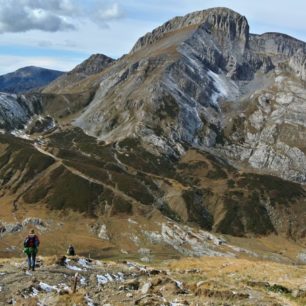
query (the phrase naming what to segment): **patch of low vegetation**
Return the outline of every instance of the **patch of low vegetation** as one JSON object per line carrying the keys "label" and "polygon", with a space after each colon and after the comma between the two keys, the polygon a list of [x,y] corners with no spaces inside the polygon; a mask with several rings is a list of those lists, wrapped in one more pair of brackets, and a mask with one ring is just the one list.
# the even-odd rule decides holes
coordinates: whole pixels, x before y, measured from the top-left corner
{"label": "patch of low vegetation", "polygon": [[238,180],[237,185],[242,188],[255,189],[259,190],[262,195],[266,194],[270,197],[271,203],[273,206],[277,204],[287,204],[299,198],[306,196],[306,193],[302,186],[296,183],[292,182],[286,181],[277,177],[269,175],[261,175],[246,173]]}
{"label": "patch of low vegetation", "polygon": [[208,171],[207,176],[207,178],[214,180],[222,179],[226,179],[227,177],[227,176],[226,172],[219,167],[217,167],[213,170]]}
{"label": "patch of low vegetation", "polygon": [[110,214],[111,216],[123,214],[126,216],[127,215],[131,215],[133,211],[133,207],[132,204],[125,200],[117,196],[114,196],[111,203],[111,209]]}
{"label": "patch of low vegetation", "polygon": [[[68,209],[79,210],[77,211],[88,213],[91,217],[94,211],[97,204],[97,199],[99,199],[103,191],[103,187],[99,185],[90,182],[86,180],[67,171],[61,167],[58,173],[54,173],[50,178],[50,184],[52,181],[52,188],[50,194],[46,200],[49,208],[54,209],[61,209],[63,210]],[[56,180],[52,180],[52,176],[56,176]]]}
{"label": "patch of low vegetation", "polygon": [[188,221],[190,222],[194,222],[199,225],[203,228],[209,230],[213,229],[212,228],[213,222],[213,217],[205,206],[206,197],[210,196],[210,192],[206,190],[189,190],[191,191],[186,191],[183,193],[183,197],[185,201],[188,212]]}
{"label": "patch of low vegetation", "polygon": [[3,143],[7,143],[7,146],[0,156],[0,172],[2,179],[2,185],[5,185],[10,182],[13,176],[17,173],[21,173],[18,178],[18,183],[14,185],[13,190],[14,192],[25,183],[31,180],[38,174],[42,172],[55,162],[51,157],[42,154],[33,148],[29,142],[23,141],[19,141],[13,138],[1,137],[0,142]]}
{"label": "patch of low vegetation", "polygon": [[[66,117],[77,112],[87,106],[93,98],[95,92],[94,88],[85,88],[87,89],[76,94],[60,94],[46,93],[40,94],[38,98],[41,100],[40,105],[42,105],[44,112],[51,114],[57,119],[65,118]],[[77,89],[80,91],[80,88]]]}
{"label": "patch of low vegetation", "polygon": [[290,292],[292,291],[287,288],[281,285],[275,284],[271,285],[266,286],[266,288],[269,292],[270,291],[277,293],[287,294],[292,293]]}
{"label": "patch of low vegetation", "polygon": [[106,169],[103,168],[105,167],[98,167],[90,164],[86,164],[86,162],[76,161],[71,162],[69,161],[65,161],[64,164],[73,169],[75,169],[88,176],[93,179],[95,179],[107,184],[114,186],[114,183],[110,178],[108,174]]}
{"label": "patch of low vegetation", "polygon": [[231,179],[230,178],[227,182],[227,184],[229,188],[233,188],[236,187],[236,183],[235,180]]}
{"label": "patch of low vegetation", "polygon": [[197,161],[193,162],[187,163],[180,162],[177,167],[179,169],[188,169],[190,172],[199,169],[208,169],[208,165],[207,162],[203,161]]}
{"label": "patch of low vegetation", "polygon": [[249,233],[261,235],[265,235],[275,233],[275,230],[272,224],[268,213],[266,209],[259,199],[258,192],[254,191],[249,195],[245,196],[243,192],[229,191],[224,194],[223,202],[224,202],[225,215],[221,222],[217,226],[216,230],[221,232],[221,233],[234,235],[235,236],[243,236]]}
{"label": "patch of low vegetation", "polygon": [[171,209],[167,203],[162,203],[162,205],[159,205],[158,208],[164,216],[165,216],[175,221],[180,222],[182,221],[181,217],[175,212]]}
{"label": "patch of low vegetation", "polygon": [[158,118],[162,119],[167,119],[168,117],[172,118],[176,118],[179,112],[179,107],[174,97],[168,94],[164,96],[163,97],[161,104],[160,102],[160,107],[157,111],[158,115]]}
{"label": "patch of low vegetation", "polygon": [[120,142],[119,145],[121,149],[124,149],[125,153],[119,156],[123,163],[127,164],[136,169],[146,172],[161,176],[170,177],[175,177],[175,170],[173,164],[177,161],[172,158],[174,157],[157,156],[149,152],[142,147],[140,141],[131,137]]}
{"label": "patch of low vegetation", "polygon": [[135,199],[143,204],[148,205],[152,205],[154,202],[154,198],[144,184],[135,177],[127,174],[122,174],[113,172],[112,175],[112,180],[115,184],[119,190],[123,191],[126,194]]}

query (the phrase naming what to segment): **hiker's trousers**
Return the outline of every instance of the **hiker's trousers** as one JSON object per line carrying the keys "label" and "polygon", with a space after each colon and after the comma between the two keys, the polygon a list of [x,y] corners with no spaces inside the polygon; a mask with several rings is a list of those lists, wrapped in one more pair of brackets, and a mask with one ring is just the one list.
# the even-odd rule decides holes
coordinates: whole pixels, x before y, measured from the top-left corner
{"label": "hiker's trousers", "polygon": [[28,258],[28,268],[31,269],[35,269],[36,256],[36,252],[32,252],[32,253],[27,254]]}

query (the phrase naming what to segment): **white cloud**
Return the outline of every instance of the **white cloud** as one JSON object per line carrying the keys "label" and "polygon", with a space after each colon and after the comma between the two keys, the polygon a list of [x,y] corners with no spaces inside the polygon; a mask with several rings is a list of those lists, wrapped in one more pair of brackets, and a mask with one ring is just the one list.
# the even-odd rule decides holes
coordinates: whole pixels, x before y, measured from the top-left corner
{"label": "white cloud", "polygon": [[101,9],[99,9],[96,14],[97,18],[98,18],[104,21],[121,18],[124,15],[121,9],[117,3],[115,3],[108,7]]}
{"label": "white cloud", "polygon": [[41,48],[45,48],[64,49],[77,49],[75,48],[79,46],[78,45],[76,41],[73,41],[69,39],[66,39],[62,41],[56,42],[50,41],[52,40],[48,40],[42,39],[44,40],[40,40],[36,41],[36,46],[40,47]]}
{"label": "white cloud", "polygon": [[31,2],[31,1],[20,0],[14,1],[0,0],[0,33],[11,32],[26,32],[26,31],[38,29],[43,31],[52,32],[75,29],[75,27],[72,23],[68,21],[67,17],[59,15],[50,10],[46,7],[42,5],[37,5],[35,8]]}
{"label": "white cloud", "polygon": [[77,0],[0,0],[0,33],[11,33],[26,32],[32,30],[39,30],[47,32],[55,32],[71,30],[76,30],[80,23],[91,20],[104,27],[107,26],[107,22],[120,18],[124,15],[120,6],[116,3],[107,3],[103,0],[99,2],[99,10],[95,9],[90,0],[88,2]]}
{"label": "white cloud", "polygon": [[18,1],[19,1],[21,5],[29,7],[33,9],[37,9],[38,8],[42,9],[58,14],[69,15],[69,16],[80,13],[80,6],[78,1],[74,0],[20,0],[14,0],[15,4]]}

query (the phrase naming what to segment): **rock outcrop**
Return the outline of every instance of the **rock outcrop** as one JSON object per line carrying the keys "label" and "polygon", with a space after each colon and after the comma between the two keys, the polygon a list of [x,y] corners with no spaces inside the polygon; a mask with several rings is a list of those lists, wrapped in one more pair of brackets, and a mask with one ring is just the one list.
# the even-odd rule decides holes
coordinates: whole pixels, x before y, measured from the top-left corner
{"label": "rock outcrop", "polygon": [[17,129],[22,129],[29,121],[32,116],[41,112],[41,105],[36,101],[28,101],[24,95],[18,96],[14,94],[10,94],[0,93],[0,129],[11,131]]}
{"label": "rock outcrop", "polygon": [[290,59],[289,66],[294,70],[298,77],[304,81],[306,81],[306,49],[304,46],[304,50],[302,49],[298,49],[298,50]]}
{"label": "rock outcrop", "polygon": [[195,12],[182,17],[176,17],[139,39],[133,48],[131,53],[138,51],[144,47],[149,47],[153,44],[164,38],[168,35],[176,31],[182,31],[186,28],[191,28],[195,29],[200,26],[205,25],[205,29],[210,33],[214,33],[218,38],[218,41],[224,48],[228,42],[236,41],[241,42],[241,47],[245,48],[248,42],[249,30],[249,26],[246,18],[235,12],[229,9],[223,8],[213,8],[213,9]]}

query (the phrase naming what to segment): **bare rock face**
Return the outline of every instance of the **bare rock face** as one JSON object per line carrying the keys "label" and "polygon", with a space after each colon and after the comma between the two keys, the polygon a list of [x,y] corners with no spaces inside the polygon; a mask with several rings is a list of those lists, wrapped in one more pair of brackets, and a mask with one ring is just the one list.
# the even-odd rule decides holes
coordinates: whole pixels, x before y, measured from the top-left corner
{"label": "bare rock face", "polygon": [[306,171],[305,164],[306,160],[304,143],[306,133],[304,119],[306,115],[305,104],[306,95],[304,82],[296,80],[288,76],[287,70],[278,69],[274,76],[275,80],[272,86],[254,94],[244,103],[246,109],[237,116],[235,116],[226,125],[229,140],[222,150],[225,149],[225,155],[236,160],[247,161],[255,169],[269,172],[287,179],[303,183],[306,179]]}
{"label": "bare rock face", "polygon": [[257,51],[261,52],[268,53],[274,58],[281,60],[283,58],[287,58],[292,56],[301,48],[305,48],[305,43],[287,35],[279,33],[266,33],[259,35],[251,34],[250,39],[250,48]]}
{"label": "bare rock face", "polygon": [[105,224],[104,224],[102,225],[101,225],[98,235],[98,237],[105,240],[109,240],[110,239],[108,233],[107,234],[107,229]]}
{"label": "bare rock face", "polygon": [[196,12],[189,14],[183,17],[176,17],[139,39],[132,50],[132,54],[144,47],[149,46],[155,43],[159,40],[163,38],[168,34],[172,32],[179,31],[185,28],[195,28],[201,25],[205,24],[207,31],[216,33],[220,44],[226,47],[226,44],[230,41],[240,41],[243,48],[247,46],[249,31],[249,27],[246,18],[231,10],[223,8],[215,8],[213,9]]}
{"label": "bare rock face", "polygon": [[[179,145],[182,141],[193,147],[205,149],[209,148],[235,162],[246,161],[250,167],[300,182],[306,179],[305,158],[303,148],[289,137],[304,127],[303,102],[305,98],[305,43],[283,34],[269,33],[258,35],[250,34],[246,18],[228,9],[216,8],[189,14],[183,17],[176,17],[138,40],[130,54],[115,63],[101,79],[100,86],[92,102],[75,123],[89,134],[107,142],[117,141],[130,137],[139,137],[157,152],[178,156],[183,153]],[[289,134],[284,130],[290,125]],[[298,96],[292,93],[296,90],[299,92]]]}
{"label": "bare rock face", "polygon": [[290,67],[294,70],[298,77],[305,81],[306,81],[306,51],[305,47],[303,51],[303,49],[299,49],[291,58],[289,63]]}
{"label": "bare rock face", "polygon": [[[199,144],[211,146],[215,143],[216,133],[207,129],[201,137],[197,135],[207,123],[217,127],[219,126],[217,101],[222,97],[235,98],[239,95],[239,89],[232,79],[250,79],[254,73],[252,69],[247,69],[250,64],[256,69],[260,69],[269,60],[263,61],[255,55],[253,63],[245,51],[248,40],[248,25],[246,19],[240,15],[230,10],[220,8],[190,14],[184,17],[175,18],[142,38],[136,44],[130,55],[125,57],[112,66],[108,73],[103,76],[98,90],[93,101],[83,114],[74,122],[90,134],[108,142],[118,140],[138,134],[144,141],[152,143],[163,151],[170,152],[178,151],[177,144],[180,140],[195,145]],[[169,49],[174,50],[174,55],[168,53]],[[150,55],[153,49],[155,54]]]}
{"label": "bare rock face", "polygon": [[0,129],[9,130],[22,129],[24,126],[30,119],[33,115],[39,113],[41,110],[41,105],[35,101],[28,101],[23,95],[19,96],[14,94],[10,94],[0,93]]}

